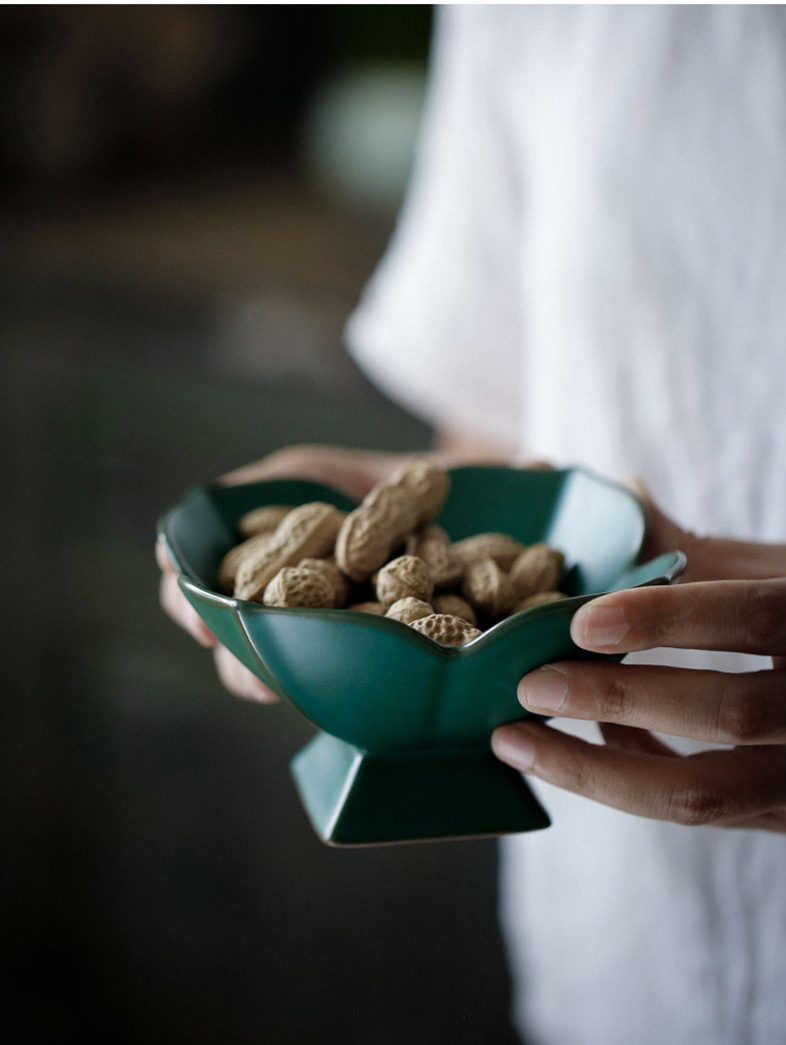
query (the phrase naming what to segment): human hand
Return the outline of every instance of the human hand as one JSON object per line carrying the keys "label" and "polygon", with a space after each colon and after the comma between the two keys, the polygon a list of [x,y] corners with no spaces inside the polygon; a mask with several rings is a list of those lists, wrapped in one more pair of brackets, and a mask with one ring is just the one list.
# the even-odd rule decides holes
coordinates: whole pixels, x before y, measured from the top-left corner
{"label": "human hand", "polygon": [[[362,498],[374,484],[386,477],[410,455],[380,453],[317,445],[296,445],[276,452],[262,459],[223,476],[219,481],[231,485],[287,477],[308,478],[331,485],[358,499]],[[184,596],[178,584],[176,571],[168,556],[163,541],[156,542],[156,559],[161,572],[159,596],[161,606],[171,619],[203,646],[212,650],[218,676],[225,688],[236,696],[265,703],[275,702],[279,698],[227,649],[218,642]]]}
{"label": "human hand", "polygon": [[[756,653],[772,657],[771,669],[739,673],[648,665],[560,662],[531,672],[519,683],[519,700],[527,710],[556,718],[588,719],[599,722],[605,745],[591,744],[531,720],[499,726],[492,738],[492,749],[502,761],[553,784],[639,816],[683,823],[786,831],[786,546],[695,537],[666,517],[642,492],[651,524],[647,556],[677,547],[686,552],[688,565],[680,584],[627,590],[600,597],[576,611],[570,632],[577,645],[592,652],[620,654],[659,647]],[[731,746],[681,757],[650,731]]]}

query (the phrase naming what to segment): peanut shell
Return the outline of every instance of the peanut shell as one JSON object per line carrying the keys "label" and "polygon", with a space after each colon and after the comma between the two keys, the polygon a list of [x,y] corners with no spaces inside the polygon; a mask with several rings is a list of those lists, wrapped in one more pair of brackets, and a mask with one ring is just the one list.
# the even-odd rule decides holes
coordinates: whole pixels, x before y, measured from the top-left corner
{"label": "peanut shell", "polygon": [[266,587],[262,600],[264,605],[274,607],[299,607],[328,608],[334,605],[334,590],[326,578],[318,572],[308,568],[295,566],[281,568]]}
{"label": "peanut shell", "polygon": [[525,549],[525,544],[505,534],[493,532],[489,532],[471,536],[458,541],[453,544],[453,551],[464,564],[487,558],[492,558],[502,570],[508,570],[514,561]]}
{"label": "peanut shell", "polygon": [[292,506],[267,505],[252,510],[246,513],[238,520],[237,527],[240,533],[247,538],[259,534],[273,532],[290,511]]}
{"label": "peanut shell", "polygon": [[392,541],[388,529],[378,526],[375,519],[360,507],[349,513],[338,535],[335,548],[336,560],[343,573],[358,582],[368,579],[385,561],[389,555]]}
{"label": "peanut shell", "polygon": [[434,612],[458,617],[464,619],[472,626],[476,626],[477,622],[475,611],[471,605],[463,598],[455,594],[442,594],[434,597],[432,601]]}
{"label": "peanut shell", "polygon": [[308,557],[300,560],[297,565],[302,568],[310,569],[318,573],[326,579],[333,589],[334,595],[333,607],[338,608],[344,607],[349,593],[349,585],[346,578],[332,559]]}
{"label": "peanut shell", "polygon": [[416,620],[426,616],[434,612],[433,608],[428,602],[409,596],[398,600],[391,605],[386,612],[385,616],[408,624]]}
{"label": "peanut shell", "polygon": [[513,608],[511,612],[516,613],[526,610],[535,606],[562,600],[568,597],[564,593],[557,591],[543,591],[530,596],[518,602]]}
{"label": "peanut shell", "polygon": [[427,458],[411,458],[396,471],[389,481],[391,485],[405,488],[414,499],[417,509],[417,525],[436,518],[443,506],[450,489],[450,478],[446,471]]}
{"label": "peanut shell", "polygon": [[363,612],[381,616],[385,614],[385,609],[380,602],[372,600],[353,604],[347,607],[348,610],[359,612]]}
{"label": "peanut shell", "polygon": [[479,612],[494,620],[500,619],[510,611],[515,601],[515,590],[512,582],[491,557],[468,563],[465,569],[462,585],[462,596]]}
{"label": "peanut shell", "polygon": [[237,573],[241,563],[248,556],[252,557],[264,550],[270,543],[272,535],[268,533],[262,533],[249,538],[230,549],[222,560],[218,568],[217,579],[219,590],[227,594],[233,593]]}
{"label": "peanut shell", "polygon": [[416,528],[418,521],[418,507],[412,494],[406,487],[380,483],[368,493],[361,506],[373,513],[379,525],[385,525],[389,530],[392,543],[392,547],[401,542]]}
{"label": "peanut shell", "polygon": [[238,568],[234,593],[236,597],[251,600],[261,597],[268,584],[279,570],[285,567],[293,566],[303,558],[323,556],[332,550],[338,532],[345,518],[345,513],[332,505],[319,502],[312,502],[292,509],[276,529],[268,546],[255,555],[245,557]]}
{"label": "peanut shell", "polygon": [[416,630],[443,645],[453,646],[465,644],[480,636],[482,632],[476,628],[471,626],[467,621],[450,615],[434,613],[412,622],[410,626]]}
{"label": "peanut shell", "polygon": [[555,590],[562,575],[565,560],[563,553],[541,542],[525,549],[515,560],[510,569],[510,576],[519,599],[524,599],[539,592]]}
{"label": "peanut shell", "polygon": [[388,560],[393,550],[401,544],[414,527],[417,517],[417,511],[411,496],[403,489],[380,484],[372,489],[358,508],[348,514],[338,534],[335,549],[336,561],[343,573],[353,580],[360,582],[366,580]]}
{"label": "peanut shell", "polygon": [[428,566],[433,577],[435,590],[444,590],[459,586],[463,574],[464,564],[454,552],[449,536],[443,528],[432,524],[410,536],[407,545],[407,553],[419,556]]}
{"label": "peanut shell", "polygon": [[386,608],[402,598],[411,597],[430,603],[434,586],[430,572],[426,564],[418,556],[404,555],[398,557],[382,567],[377,575],[375,585],[377,598]]}

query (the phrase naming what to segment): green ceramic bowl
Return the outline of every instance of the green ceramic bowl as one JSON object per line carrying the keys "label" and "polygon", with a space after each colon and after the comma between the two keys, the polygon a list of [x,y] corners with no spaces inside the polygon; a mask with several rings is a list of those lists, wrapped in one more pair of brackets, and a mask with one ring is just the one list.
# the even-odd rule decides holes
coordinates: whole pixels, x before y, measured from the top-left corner
{"label": "green ceramic bowl", "polygon": [[465,467],[451,470],[451,492],[437,521],[455,540],[484,531],[506,532],[527,544],[544,540],[565,553],[567,572],[562,588],[571,597],[513,615],[463,647],[443,647],[404,624],[377,616],[344,610],[271,608],[219,594],[213,587],[218,563],[239,538],[235,520],[260,504],[299,504],[318,499],[348,510],[356,504],[335,489],[306,480],[280,480],[237,486],[197,486],[163,517],[159,526],[186,597],[216,637],[273,690],[296,706],[318,729],[317,735],[293,760],[292,769],[303,803],[320,838],[332,844],[359,844],[499,834],[548,826],[549,818],[521,776],[494,758],[488,742],[495,726],[528,716],[517,701],[516,688],[522,674],[556,659],[590,657],[570,641],[570,621],[575,609],[594,595],[618,588],[671,581],[684,567],[684,557],[676,550],[642,565],[637,562],[645,533],[645,516],[639,501],[625,488],[580,469],[541,471],[496,467]]}

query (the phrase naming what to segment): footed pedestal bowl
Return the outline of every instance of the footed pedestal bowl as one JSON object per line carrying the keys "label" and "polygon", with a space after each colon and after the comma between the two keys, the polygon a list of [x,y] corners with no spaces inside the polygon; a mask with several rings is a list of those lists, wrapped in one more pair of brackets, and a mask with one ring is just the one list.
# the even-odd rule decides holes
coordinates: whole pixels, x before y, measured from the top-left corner
{"label": "footed pedestal bowl", "polygon": [[332,845],[352,845],[503,834],[547,827],[550,819],[522,776],[494,758],[489,737],[497,725],[531,716],[519,705],[515,690],[522,675],[543,664],[560,659],[610,659],[581,651],[570,639],[570,619],[578,607],[599,593],[645,584],[670,583],[684,567],[684,557],[676,550],[644,563],[638,562],[647,524],[641,504],[629,490],[580,468],[549,471],[474,466],[452,469],[450,494],[436,522],[456,540],[481,532],[504,532],[527,544],[543,541],[565,553],[564,600],[540,605],[508,617],[462,647],[443,647],[405,624],[384,617],[342,609],[273,608],[224,595],[216,590],[215,574],[224,555],[240,539],[235,522],[247,511],[265,504],[300,504],[319,500],[349,511],[357,505],[336,489],[306,480],[277,480],[237,486],[206,485],[194,488],[160,520],[159,529],[186,597],[216,637],[255,674],[317,727],[316,735],[293,759],[291,768],[302,802],[320,839]]}

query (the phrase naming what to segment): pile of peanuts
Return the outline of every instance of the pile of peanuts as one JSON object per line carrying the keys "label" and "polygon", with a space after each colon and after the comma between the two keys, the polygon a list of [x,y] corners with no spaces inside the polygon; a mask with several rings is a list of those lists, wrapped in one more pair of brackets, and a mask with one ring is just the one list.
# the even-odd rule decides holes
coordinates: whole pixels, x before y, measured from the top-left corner
{"label": "pile of peanuts", "polygon": [[435,522],[451,487],[449,474],[427,458],[411,458],[389,479],[375,486],[356,509],[348,513],[324,502],[311,502],[298,507],[270,505],[246,513],[237,523],[243,541],[229,551],[218,568],[218,588],[228,595],[277,607],[342,608],[387,616],[410,626],[443,645],[463,645],[503,618],[541,603],[566,597],[557,589],[564,570],[563,553],[542,542],[527,546],[503,533],[482,533],[455,541]]}

